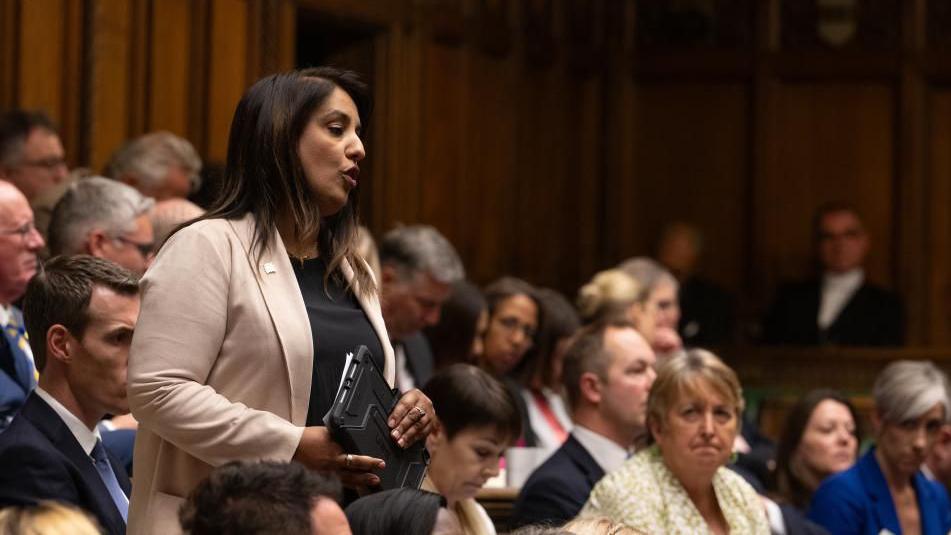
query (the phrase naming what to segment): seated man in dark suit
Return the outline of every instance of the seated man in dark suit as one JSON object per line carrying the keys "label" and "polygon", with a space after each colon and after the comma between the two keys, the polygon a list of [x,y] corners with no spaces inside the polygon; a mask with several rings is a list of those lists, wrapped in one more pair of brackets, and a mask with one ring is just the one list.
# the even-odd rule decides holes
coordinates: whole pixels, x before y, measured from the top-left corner
{"label": "seated man in dark suit", "polygon": [[438,323],[442,305],[450,296],[453,284],[465,278],[463,265],[451,243],[433,227],[421,225],[399,227],[388,232],[380,243],[381,285],[381,307],[388,334],[393,344],[396,361],[396,381],[399,389],[405,391],[426,384],[433,372],[433,354],[420,329]]}
{"label": "seated man in dark suit", "polygon": [[36,375],[31,348],[28,342],[21,312],[13,303],[22,297],[28,283],[37,270],[37,252],[45,246],[44,241],[34,226],[34,214],[25,197],[13,184],[0,179],[0,327],[3,333],[0,337],[0,433],[8,426],[28,395],[36,385]]}
{"label": "seated man in dark suit", "polygon": [[572,405],[574,428],[565,443],[531,475],[522,488],[515,505],[513,516],[517,525],[540,523],[560,525],[576,516],[586,502],[593,487],[605,474],[621,466],[633,450],[636,443],[645,437],[646,401],[656,375],[653,368],[655,356],[649,345],[631,325],[620,324],[585,327],[567,351],[563,366],[563,381],[569,401]]}
{"label": "seated man in dark suit", "polygon": [[34,356],[41,373],[39,383],[7,430],[0,435],[0,506],[29,504],[44,500],[60,501],[76,505],[94,516],[107,534],[125,533],[130,485],[122,465],[106,452],[99,437],[97,423],[107,414],[121,414],[129,411],[126,396],[126,376],[129,348],[139,309],[138,282],[133,274],[106,260],[85,256],[53,258],[30,282],[24,300],[24,314],[28,331],[34,341]]}
{"label": "seated man in dark suit", "polygon": [[764,323],[764,342],[771,344],[804,345],[887,346],[902,346],[904,336],[902,306],[898,296],[866,280],[863,266],[869,247],[869,238],[856,210],[843,203],[835,202],[824,205],[818,209],[814,219],[814,228],[817,252],[822,271],[821,278],[784,286],[780,289]]}

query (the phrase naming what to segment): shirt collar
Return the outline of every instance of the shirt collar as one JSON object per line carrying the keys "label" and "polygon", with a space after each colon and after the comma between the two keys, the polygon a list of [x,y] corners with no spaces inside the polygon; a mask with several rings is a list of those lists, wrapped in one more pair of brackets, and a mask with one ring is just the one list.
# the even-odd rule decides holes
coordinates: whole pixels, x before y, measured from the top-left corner
{"label": "shirt collar", "polygon": [[0,326],[4,326],[8,324],[10,319],[12,315],[12,310],[11,305],[0,305]]}
{"label": "shirt collar", "polygon": [[56,413],[65,424],[74,436],[87,455],[90,455],[97,442],[100,438],[98,427],[93,430],[91,430],[77,417],[51,395],[38,386],[35,391]]}
{"label": "shirt collar", "polygon": [[606,474],[622,466],[629,456],[630,452],[626,449],[610,439],[591,430],[584,427],[576,422],[572,432],[575,437],[590,454],[604,471]]}
{"label": "shirt collar", "polygon": [[826,287],[831,286],[854,287],[858,287],[864,280],[864,270],[861,268],[855,268],[855,269],[842,273],[836,273],[826,272],[823,276],[823,283]]}

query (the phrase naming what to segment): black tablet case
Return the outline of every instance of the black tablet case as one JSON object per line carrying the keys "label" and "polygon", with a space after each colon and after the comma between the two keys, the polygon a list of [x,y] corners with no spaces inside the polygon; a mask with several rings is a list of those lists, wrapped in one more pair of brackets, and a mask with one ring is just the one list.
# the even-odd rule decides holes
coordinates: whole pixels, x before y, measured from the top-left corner
{"label": "black tablet case", "polygon": [[360,346],[346,370],[332,408],[328,425],[332,436],[346,452],[384,459],[386,467],[379,474],[382,490],[406,487],[418,489],[425,475],[429,457],[422,439],[408,448],[401,448],[391,436],[387,418],[399,400],[399,391],[390,388],[381,372],[374,363],[370,351],[364,346]]}

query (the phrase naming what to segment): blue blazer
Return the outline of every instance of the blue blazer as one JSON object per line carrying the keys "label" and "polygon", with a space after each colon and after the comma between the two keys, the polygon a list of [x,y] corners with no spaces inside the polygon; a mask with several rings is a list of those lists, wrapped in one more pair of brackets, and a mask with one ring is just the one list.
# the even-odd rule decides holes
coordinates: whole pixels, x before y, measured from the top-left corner
{"label": "blue blazer", "polygon": [[[10,423],[36,384],[34,368],[33,364],[29,357],[18,348],[16,339],[8,334],[5,328],[0,324],[0,433]],[[15,307],[11,307],[11,312],[20,326],[24,325],[22,313]]]}
{"label": "blue blazer", "polygon": [[515,504],[513,515],[514,523],[519,526],[529,524],[543,523],[557,525],[563,524],[577,515],[587,500],[593,487],[604,475],[604,471],[591,455],[572,434],[558,450],[533,472],[522,488]]}
{"label": "blue blazer", "polygon": [[[28,398],[8,429],[0,434],[0,506],[33,504],[41,500],[53,500],[72,504],[90,513],[95,517],[107,535],[123,535],[126,530],[126,524],[114,503],[92,460],[85,452],[69,429],[52,408],[34,392]],[[121,488],[128,496],[131,485],[122,466],[106,452]]]}
{"label": "blue blazer", "polygon": [[[808,515],[810,519],[826,528],[833,535],[857,534],[878,535],[884,528],[897,535],[902,533],[893,501],[885,479],[871,448],[852,468],[828,478],[820,485],[813,497]],[[917,497],[923,535],[946,535],[951,529],[951,503],[943,486],[929,480],[919,471],[914,475],[913,484]]]}

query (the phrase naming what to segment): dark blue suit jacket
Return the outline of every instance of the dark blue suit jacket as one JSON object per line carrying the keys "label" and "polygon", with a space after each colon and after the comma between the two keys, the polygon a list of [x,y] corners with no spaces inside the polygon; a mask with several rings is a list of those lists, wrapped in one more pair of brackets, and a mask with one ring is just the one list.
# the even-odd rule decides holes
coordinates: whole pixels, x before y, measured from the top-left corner
{"label": "dark blue suit jacket", "polygon": [[[0,324],[0,380],[0,432],[6,427],[23,404],[27,397],[36,385],[33,365],[29,357],[18,348],[16,339],[10,336]],[[21,312],[15,307],[11,307],[11,311],[19,325],[23,325],[23,318]]]}
{"label": "dark blue suit jacket", "polygon": [[[878,535],[884,528],[897,535],[902,535],[896,510],[885,479],[876,459],[873,448],[850,469],[830,477],[823,482],[814,494],[808,515],[810,519],[826,528],[833,535],[856,534]],[[917,497],[923,535],[946,535],[951,529],[951,503],[945,489],[939,484],[929,480],[920,471],[914,475],[913,483]]]}
{"label": "dark blue suit jacket", "polygon": [[[119,535],[125,533],[126,525],[93,463],[69,429],[52,408],[34,392],[27,399],[21,410],[7,430],[0,435],[0,506],[32,504],[42,500],[55,500],[75,505],[95,516],[105,533]],[[121,465],[109,454],[112,466],[120,485],[128,497],[131,483]]]}
{"label": "dark blue suit jacket", "polygon": [[539,523],[560,525],[577,516],[588,498],[593,487],[604,475],[602,468],[576,438],[572,433],[562,446],[548,459],[533,472],[522,488],[514,506],[513,519],[516,526]]}

